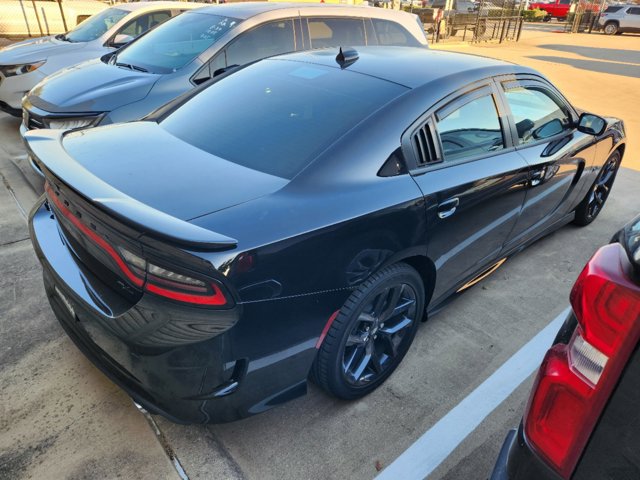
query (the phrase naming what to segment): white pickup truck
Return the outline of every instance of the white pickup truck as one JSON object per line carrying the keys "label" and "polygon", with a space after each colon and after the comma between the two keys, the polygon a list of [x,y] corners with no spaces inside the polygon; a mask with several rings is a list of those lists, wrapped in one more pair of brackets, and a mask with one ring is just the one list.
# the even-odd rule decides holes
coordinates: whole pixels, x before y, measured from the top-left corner
{"label": "white pickup truck", "polygon": [[78,24],[90,16],[107,8],[109,4],[95,0],[35,0],[1,0],[0,5],[0,38],[16,38],[37,37],[67,32]]}

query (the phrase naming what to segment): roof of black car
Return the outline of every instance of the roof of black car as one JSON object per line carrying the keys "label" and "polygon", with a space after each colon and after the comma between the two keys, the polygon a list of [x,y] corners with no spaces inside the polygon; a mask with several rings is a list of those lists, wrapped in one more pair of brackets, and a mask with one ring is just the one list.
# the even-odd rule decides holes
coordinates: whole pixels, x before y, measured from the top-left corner
{"label": "roof of black car", "polygon": [[[368,46],[355,48],[358,53],[358,60],[345,68],[351,71],[379,78],[412,88],[416,88],[439,79],[456,75],[464,76],[469,83],[477,79],[500,74],[527,73],[539,75],[536,71],[515,64],[480,56],[432,50],[426,48],[412,47],[396,47]],[[331,66],[339,68],[336,57],[339,51],[338,47],[325,49],[301,52],[272,57],[274,59],[292,60]]]}

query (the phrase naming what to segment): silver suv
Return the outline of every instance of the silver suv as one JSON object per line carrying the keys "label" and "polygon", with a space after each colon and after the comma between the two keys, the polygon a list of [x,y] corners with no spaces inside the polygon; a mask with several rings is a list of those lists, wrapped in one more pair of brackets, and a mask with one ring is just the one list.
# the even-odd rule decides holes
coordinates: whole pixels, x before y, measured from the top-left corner
{"label": "silver suv", "polygon": [[640,5],[613,5],[608,7],[600,16],[598,23],[599,27],[608,35],[621,34],[626,32],[635,33],[640,32]]}

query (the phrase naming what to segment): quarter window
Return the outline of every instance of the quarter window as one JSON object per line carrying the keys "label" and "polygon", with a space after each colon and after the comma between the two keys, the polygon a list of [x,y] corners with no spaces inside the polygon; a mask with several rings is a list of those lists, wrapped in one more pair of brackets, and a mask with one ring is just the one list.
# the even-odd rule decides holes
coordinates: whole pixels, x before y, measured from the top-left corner
{"label": "quarter window", "polygon": [[520,144],[528,144],[556,135],[571,128],[571,117],[566,107],[559,102],[552,94],[543,88],[535,86],[518,86],[506,89],[505,95],[513,116]]}
{"label": "quarter window", "polygon": [[226,61],[228,66],[235,65],[243,65],[259,59],[265,58],[274,55],[295,51],[295,43],[292,20],[283,20],[281,21],[271,22],[255,28],[241,35],[231,44],[226,48]]}
{"label": "quarter window", "polygon": [[468,158],[504,149],[504,141],[500,121],[494,100],[491,95],[485,95],[470,101],[442,117],[438,114],[437,128],[441,142],[444,160],[446,162]]}
{"label": "quarter window", "polygon": [[356,18],[308,18],[308,24],[311,48],[335,47],[340,46],[361,46],[366,44],[364,20]]}

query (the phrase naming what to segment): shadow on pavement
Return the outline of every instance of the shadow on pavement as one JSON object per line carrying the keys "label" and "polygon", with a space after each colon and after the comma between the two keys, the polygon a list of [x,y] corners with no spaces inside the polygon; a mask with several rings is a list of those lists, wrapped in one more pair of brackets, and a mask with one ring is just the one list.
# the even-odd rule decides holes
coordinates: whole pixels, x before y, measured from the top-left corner
{"label": "shadow on pavement", "polygon": [[544,45],[539,45],[539,48],[547,49],[557,51],[572,53],[585,57],[600,60],[605,60],[617,62],[640,64],[640,51],[634,50],[603,48],[581,46],[554,44],[548,44]]}
{"label": "shadow on pavement", "polygon": [[528,56],[527,58],[549,62],[553,63],[569,65],[579,69],[587,70],[595,72],[624,76],[634,78],[640,78],[640,65],[633,65],[620,63],[577,59],[553,56]]}

